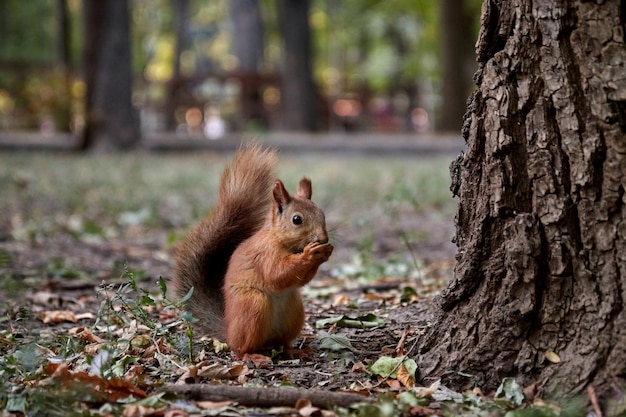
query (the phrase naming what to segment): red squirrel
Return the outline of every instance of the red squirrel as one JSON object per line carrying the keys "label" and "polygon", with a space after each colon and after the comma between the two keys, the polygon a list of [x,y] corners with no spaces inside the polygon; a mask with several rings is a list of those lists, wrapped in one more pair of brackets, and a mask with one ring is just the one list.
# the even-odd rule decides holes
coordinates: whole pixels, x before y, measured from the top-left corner
{"label": "red squirrel", "polygon": [[283,346],[288,349],[292,341],[297,338],[304,324],[304,309],[299,289],[313,279],[320,265],[328,260],[333,250],[326,229],[324,212],[311,201],[312,185],[308,178],[301,178],[296,194],[290,195],[280,180],[276,178],[277,152],[253,142],[239,147],[231,163],[225,167],[220,182],[218,205],[209,215],[198,222],[178,248],[175,256],[176,268],[172,284],[175,294],[181,298],[193,287],[193,292],[186,306],[198,320],[200,329],[211,335],[227,342],[231,350],[238,356],[243,357],[266,347]]}

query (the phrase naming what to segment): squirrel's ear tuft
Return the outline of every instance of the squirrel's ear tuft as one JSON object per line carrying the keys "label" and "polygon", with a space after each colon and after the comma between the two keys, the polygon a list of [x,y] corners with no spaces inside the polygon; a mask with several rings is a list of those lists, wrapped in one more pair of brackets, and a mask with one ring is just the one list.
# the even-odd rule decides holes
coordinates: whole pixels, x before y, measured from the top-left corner
{"label": "squirrel's ear tuft", "polygon": [[304,177],[299,181],[299,186],[297,191],[297,195],[304,198],[311,199],[312,195],[312,184],[310,179],[305,177]]}
{"label": "squirrel's ear tuft", "polygon": [[275,185],[273,189],[273,199],[277,206],[279,213],[282,213],[286,205],[290,203],[292,199],[291,197],[285,188],[281,180],[276,180]]}

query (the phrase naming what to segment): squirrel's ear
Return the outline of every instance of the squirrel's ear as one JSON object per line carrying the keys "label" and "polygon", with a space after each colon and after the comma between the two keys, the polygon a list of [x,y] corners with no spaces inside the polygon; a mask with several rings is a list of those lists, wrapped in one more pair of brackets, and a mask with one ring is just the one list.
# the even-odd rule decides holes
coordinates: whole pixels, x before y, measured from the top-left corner
{"label": "squirrel's ear", "polygon": [[291,197],[285,188],[281,180],[277,179],[273,191],[273,199],[277,206],[279,213],[283,212],[285,206],[290,203],[292,199]]}
{"label": "squirrel's ear", "polygon": [[304,177],[299,181],[299,186],[297,191],[297,195],[304,198],[311,199],[312,195],[312,184],[310,179],[305,177]]}

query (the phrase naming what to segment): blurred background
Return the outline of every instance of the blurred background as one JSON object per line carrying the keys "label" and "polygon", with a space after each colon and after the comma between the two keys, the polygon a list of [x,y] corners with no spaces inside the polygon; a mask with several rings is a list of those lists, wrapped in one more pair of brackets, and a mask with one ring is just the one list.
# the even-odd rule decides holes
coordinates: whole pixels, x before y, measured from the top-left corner
{"label": "blurred background", "polygon": [[370,132],[423,134],[437,132],[459,132],[475,69],[474,44],[479,26],[481,0],[110,0],[1,0],[0,5],[0,134],[27,131],[50,137],[68,132],[86,149],[105,141],[115,148],[131,147],[146,138],[158,135],[201,140],[218,139],[229,135],[272,132]]}

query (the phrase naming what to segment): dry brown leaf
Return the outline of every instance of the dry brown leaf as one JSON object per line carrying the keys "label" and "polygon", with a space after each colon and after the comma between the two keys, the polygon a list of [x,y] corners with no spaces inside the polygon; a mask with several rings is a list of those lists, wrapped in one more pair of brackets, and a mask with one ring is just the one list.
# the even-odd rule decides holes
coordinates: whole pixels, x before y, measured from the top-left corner
{"label": "dry brown leaf", "polygon": [[181,385],[193,383],[197,383],[199,381],[198,372],[199,367],[195,365],[191,365],[184,370],[181,375],[175,383],[177,385]]}
{"label": "dry brown leaf", "polygon": [[303,398],[301,398],[296,401],[295,408],[297,410],[308,406],[312,406],[312,404],[310,400]]}
{"label": "dry brown leaf", "polygon": [[39,291],[29,296],[29,297],[33,303],[38,305],[45,306],[49,306],[50,304],[54,304],[54,307],[59,307],[59,303],[60,299],[59,295],[48,291]]}
{"label": "dry brown leaf", "polygon": [[387,299],[392,298],[392,296],[379,294],[380,293],[371,293],[371,292],[363,295],[363,298],[367,300],[375,300],[373,301],[379,300],[383,300]]}
{"label": "dry brown leaf", "polygon": [[173,410],[168,410],[164,413],[163,417],[188,417],[189,414],[185,411],[178,409],[171,409]]}
{"label": "dry brown leaf", "polygon": [[332,305],[343,305],[348,304],[350,300],[349,297],[344,294],[341,294],[334,298]]}
{"label": "dry brown leaf", "polygon": [[322,413],[320,409],[316,407],[310,406],[306,406],[304,407],[303,407],[298,410],[298,414],[303,417],[317,417],[322,415]]}
{"label": "dry brown leaf", "polygon": [[137,398],[144,398],[148,396],[143,390],[137,387],[131,382],[116,378],[104,379],[99,376],[89,374],[83,371],[73,372],[68,369],[69,363],[48,363],[44,368],[44,374],[49,376],[38,383],[44,386],[50,382],[60,387],[65,390],[76,390],[85,393],[101,401],[114,402],[127,398],[132,395]]}
{"label": "dry brown leaf", "polygon": [[440,379],[435,381],[428,387],[419,387],[414,390],[414,393],[417,398],[428,398],[432,396],[435,392],[437,392],[441,385]]}
{"label": "dry brown leaf", "polygon": [[218,410],[222,408],[230,406],[232,403],[232,401],[223,401],[219,402],[209,401],[197,401],[196,404],[198,407],[207,410]]}
{"label": "dry brown leaf", "polygon": [[401,364],[397,372],[397,379],[407,388],[413,388],[415,384],[415,381],[413,377],[407,369],[404,364]]}
{"label": "dry brown leaf", "polygon": [[125,417],[144,417],[159,416],[163,415],[163,410],[156,410],[153,408],[147,407],[140,405],[133,404],[126,407],[123,411],[122,416]]}
{"label": "dry brown leaf", "polygon": [[224,379],[235,378],[239,376],[244,372],[245,368],[243,364],[236,364],[233,366],[229,366],[218,363],[214,363],[207,366],[200,368],[198,372],[198,376],[201,377],[215,379]]}
{"label": "dry brown leaf", "polygon": [[84,327],[75,327],[70,329],[68,333],[77,337],[82,340],[84,340],[90,343],[102,343],[102,339],[92,333],[88,328]]}
{"label": "dry brown leaf", "polygon": [[73,312],[65,310],[53,310],[51,311],[46,311],[39,313],[39,317],[44,324],[49,324],[65,322],[69,322],[76,323],[77,321],[76,315]]}
{"label": "dry brown leaf", "polygon": [[85,349],[85,353],[86,353],[91,356],[95,356],[100,350],[103,345],[105,344],[101,343],[91,343],[87,345],[86,345],[84,349]]}
{"label": "dry brown leaf", "polygon": [[124,379],[130,381],[134,382],[136,385],[145,387],[145,370],[142,365],[134,364],[124,375]]}
{"label": "dry brown leaf", "polygon": [[354,363],[352,368],[351,371],[354,372],[367,372],[367,367],[360,361]]}
{"label": "dry brown leaf", "polygon": [[304,417],[319,416],[321,415],[321,410],[318,408],[313,406],[310,400],[302,398],[296,402],[295,407],[299,415]]}
{"label": "dry brown leaf", "polygon": [[398,380],[394,379],[388,379],[385,381],[388,386],[393,389],[399,389],[401,388],[401,384]]}
{"label": "dry brown leaf", "polygon": [[92,320],[96,318],[96,317],[93,313],[89,312],[84,312],[86,313],[75,314],[76,320],[85,320],[87,319]]}

